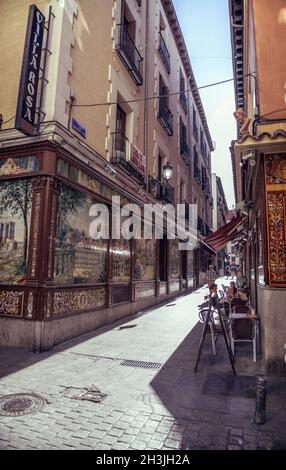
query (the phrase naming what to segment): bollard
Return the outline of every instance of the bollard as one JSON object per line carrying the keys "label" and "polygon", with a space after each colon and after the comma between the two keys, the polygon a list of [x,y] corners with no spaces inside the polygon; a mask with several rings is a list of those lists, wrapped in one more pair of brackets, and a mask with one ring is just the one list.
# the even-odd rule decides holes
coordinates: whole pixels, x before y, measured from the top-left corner
{"label": "bollard", "polygon": [[266,388],[267,382],[265,377],[259,376],[257,377],[256,386],[256,401],[255,418],[255,422],[258,424],[264,424],[265,422],[266,397]]}

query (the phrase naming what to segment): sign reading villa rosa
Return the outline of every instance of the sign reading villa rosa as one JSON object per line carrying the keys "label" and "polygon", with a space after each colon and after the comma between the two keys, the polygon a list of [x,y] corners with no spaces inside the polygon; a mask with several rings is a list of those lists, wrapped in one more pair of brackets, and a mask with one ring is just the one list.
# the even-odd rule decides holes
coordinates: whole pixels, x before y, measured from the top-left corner
{"label": "sign reading villa rosa", "polygon": [[143,175],[145,175],[146,169],[146,158],[144,154],[133,144],[131,144],[130,161],[131,164],[136,167],[136,169],[140,171]]}
{"label": "sign reading villa rosa", "polygon": [[15,128],[26,134],[31,135],[33,132],[35,121],[37,98],[38,84],[41,60],[41,55],[45,22],[45,18],[43,15],[35,5],[30,5],[24,49],[22,66],[15,122]]}

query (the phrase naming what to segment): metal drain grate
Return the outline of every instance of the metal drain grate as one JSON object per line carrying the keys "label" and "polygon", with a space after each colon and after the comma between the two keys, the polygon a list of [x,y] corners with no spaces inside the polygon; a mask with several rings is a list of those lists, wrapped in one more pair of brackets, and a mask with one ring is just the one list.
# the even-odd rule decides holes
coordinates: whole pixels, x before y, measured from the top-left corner
{"label": "metal drain grate", "polygon": [[162,366],[163,365],[159,363],[140,361],[128,360],[124,360],[120,365],[132,367],[136,367],[149,369],[153,369],[157,370],[161,368]]}
{"label": "metal drain grate", "polygon": [[24,415],[37,412],[43,407],[46,402],[43,398],[37,395],[33,394],[23,393],[18,393],[20,394],[15,394],[3,396],[0,399],[0,415],[5,416],[17,416]]}

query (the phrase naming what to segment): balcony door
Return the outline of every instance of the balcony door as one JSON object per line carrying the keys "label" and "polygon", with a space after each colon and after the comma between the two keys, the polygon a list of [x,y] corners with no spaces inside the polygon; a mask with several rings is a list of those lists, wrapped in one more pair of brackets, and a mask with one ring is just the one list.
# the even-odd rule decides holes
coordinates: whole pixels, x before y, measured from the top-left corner
{"label": "balcony door", "polygon": [[122,108],[118,105],[117,104],[116,123],[116,132],[115,149],[119,151],[125,153],[126,149],[126,114]]}

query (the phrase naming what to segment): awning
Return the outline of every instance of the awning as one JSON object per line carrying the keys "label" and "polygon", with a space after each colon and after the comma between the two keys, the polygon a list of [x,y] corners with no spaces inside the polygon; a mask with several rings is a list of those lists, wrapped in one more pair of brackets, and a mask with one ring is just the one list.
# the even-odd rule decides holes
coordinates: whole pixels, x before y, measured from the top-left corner
{"label": "awning", "polygon": [[204,242],[217,252],[225,246],[228,242],[233,240],[238,237],[241,233],[244,227],[243,225],[243,221],[246,217],[239,215],[234,218],[228,223],[204,239]]}

